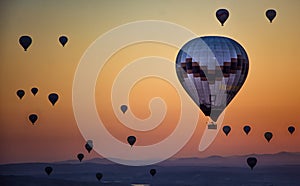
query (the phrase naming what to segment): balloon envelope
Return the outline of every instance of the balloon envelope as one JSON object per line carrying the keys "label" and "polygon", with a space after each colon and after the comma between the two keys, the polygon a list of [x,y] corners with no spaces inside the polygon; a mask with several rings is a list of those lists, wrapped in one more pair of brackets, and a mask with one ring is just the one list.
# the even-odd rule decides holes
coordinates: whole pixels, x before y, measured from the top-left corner
{"label": "balloon envelope", "polygon": [[37,120],[38,118],[39,117],[35,114],[30,114],[29,117],[29,119],[33,125]]}
{"label": "balloon envelope", "polygon": [[16,93],[20,100],[21,99],[22,99],[25,94],[25,91],[20,89],[20,91],[19,89]]}
{"label": "balloon envelope", "polygon": [[56,102],[57,102],[59,98],[58,94],[54,93],[52,93],[48,95],[48,98],[52,105],[54,106]]}
{"label": "balloon envelope", "polygon": [[38,88],[34,87],[31,89],[32,94],[35,96],[38,92]]}
{"label": "balloon envelope", "polygon": [[176,70],[178,79],[188,94],[206,116],[209,116],[213,121],[217,121],[219,116],[230,102],[231,102],[244,83],[247,77],[249,66],[248,57],[242,46],[238,43],[230,38],[218,36],[206,36],[193,39],[184,45],[179,52],[176,59]]}
{"label": "balloon envelope", "polygon": [[52,173],[53,169],[53,168],[49,166],[45,168],[45,173],[46,171],[47,175],[50,175]]}
{"label": "balloon envelope", "polygon": [[25,36],[27,35],[23,36],[22,35],[19,39],[19,42],[22,47],[23,47],[24,51],[27,51],[28,47],[31,45],[32,41],[31,37],[29,36]]}
{"label": "balloon envelope", "polygon": [[85,147],[88,152],[89,154],[90,152],[93,148],[93,146],[91,146],[88,142],[87,144],[86,142]]}
{"label": "balloon envelope", "polygon": [[244,132],[248,135],[251,130],[251,127],[247,125],[243,127]]}
{"label": "balloon envelope", "polygon": [[91,140],[87,140],[87,144],[89,144],[92,148],[93,146],[93,141]]}
{"label": "balloon envelope", "polygon": [[96,177],[99,182],[102,178],[103,176],[103,174],[102,173],[96,173]]}
{"label": "balloon envelope", "polygon": [[150,172],[150,173],[153,177],[156,173],[156,169],[151,169]]}
{"label": "balloon envelope", "polygon": [[257,159],[254,157],[251,157],[247,158],[247,163],[251,169],[252,171],[253,169],[257,163]]}
{"label": "balloon envelope", "polygon": [[84,157],[84,154],[80,153],[77,155],[78,160],[81,162]]}
{"label": "balloon envelope", "polygon": [[218,11],[217,9],[216,16],[217,18],[221,24],[223,26],[227,19],[228,19],[229,15],[229,11],[225,9],[219,9]]}
{"label": "balloon envelope", "polygon": [[288,129],[289,133],[292,134],[294,133],[295,129],[295,127],[293,126],[289,126]]}
{"label": "balloon envelope", "polygon": [[127,110],[128,109],[127,105],[121,105],[121,107],[120,108],[123,113],[124,114]]}
{"label": "balloon envelope", "polygon": [[128,136],[127,141],[132,147],[136,141],[136,137],[134,136]]}
{"label": "balloon envelope", "polygon": [[230,134],[231,128],[230,126],[224,126],[223,128],[223,132],[227,135],[225,136],[228,136],[229,132]]}
{"label": "balloon envelope", "polygon": [[269,20],[271,24],[273,20],[276,16],[276,11],[274,9],[270,9],[266,11],[266,16]]}
{"label": "balloon envelope", "polygon": [[264,136],[267,141],[270,142],[271,138],[272,140],[273,134],[270,132],[265,132]]}
{"label": "balloon envelope", "polygon": [[64,47],[67,42],[68,42],[68,38],[65,36],[60,36],[59,39],[59,41],[63,47]]}

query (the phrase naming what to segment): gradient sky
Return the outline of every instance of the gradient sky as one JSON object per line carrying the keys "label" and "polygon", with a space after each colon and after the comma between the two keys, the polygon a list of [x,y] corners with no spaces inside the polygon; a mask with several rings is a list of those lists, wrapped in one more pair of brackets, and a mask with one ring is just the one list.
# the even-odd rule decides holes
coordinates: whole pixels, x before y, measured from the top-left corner
{"label": "gradient sky", "polygon": [[[1,86],[0,97],[0,163],[39,161],[54,161],[75,159],[77,152],[85,152],[84,145],[85,141],[77,127],[72,108],[72,84],[76,68],[84,52],[91,43],[102,34],[118,26],[129,22],[141,20],[164,20],[184,26],[200,36],[211,35],[220,35],[230,37],[238,41],[247,51],[250,63],[248,78],[239,93],[226,109],[224,124],[232,126],[232,131],[227,138],[221,131],[214,142],[206,151],[201,153],[197,151],[199,142],[207,120],[202,113],[196,132],[188,144],[176,155],[182,157],[220,155],[224,156],[257,153],[274,153],[282,151],[300,152],[300,120],[299,116],[300,104],[300,89],[299,85],[300,73],[300,36],[300,26],[298,9],[300,5],[300,1],[296,0],[282,1],[270,0],[192,1],[158,1],[123,0],[101,1],[63,1],[7,0],[0,3],[1,48],[0,53],[0,82]],[[96,87],[96,96],[98,112],[107,122],[106,126],[120,141],[126,137],[124,130],[114,130],[113,123],[118,124],[113,115],[107,98],[110,94],[111,82],[122,67],[137,58],[150,55],[162,56],[175,61],[178,49],[161,44],[148,42],[129,46],[116,53],[108,62],[98,80]],[[168,106],[167,116],[161,126],[154,130],[144,134],[147,140],[136,145],[152,144],[166,137],[174,128],[172,124],[177,120],[179,101],[174,89],[163,81],[152,77],[136,84],[130,95],[130,106],[137,117],[146,118],[150,113],[147,106],[150,99],[155,96],[163,97]],[[230,12],[230,17],[222,28],[214,16],[218,8],[227,8]],[[26,53],[17,41],[21,35],[30,35],[34,41]],[[278,14],[273,23],[269,23],[265,16],[265,11],[269,8],[275,8]],[[51,92],[60,93],[60,99],[56,106],[52,107],[46,97]],[[27,118],[30,113],[38,113],[40,118],[35,126],[31,125]],[[63,49],[58,42],[59,35],[68,35],[69,41]],[[264,131],[272,131],[274,136],[269,145],[263,137]],[[245,124],[251,125],[253,130],[247,137],[241,130]],[[15,93],[19,89],[24,89],[27,94],[19,101]],[[293,125],[297,128],[292,137],[287,131],[288,125]],[[35,97],[31,95],[30,89],[35,86],[39,88],[39,92]],[[98,157],[99,155],[94,152],[86,158]]]}

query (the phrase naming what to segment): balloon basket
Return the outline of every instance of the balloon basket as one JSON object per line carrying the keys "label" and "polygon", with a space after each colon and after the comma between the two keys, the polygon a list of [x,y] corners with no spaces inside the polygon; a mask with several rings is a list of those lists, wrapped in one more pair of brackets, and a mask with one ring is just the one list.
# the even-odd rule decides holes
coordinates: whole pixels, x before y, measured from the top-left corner
{"label": "balloon basket", "polygon": [[213,122],[212,122],[208,124],[208,129],[216,130],[217,128],[217,124]]}

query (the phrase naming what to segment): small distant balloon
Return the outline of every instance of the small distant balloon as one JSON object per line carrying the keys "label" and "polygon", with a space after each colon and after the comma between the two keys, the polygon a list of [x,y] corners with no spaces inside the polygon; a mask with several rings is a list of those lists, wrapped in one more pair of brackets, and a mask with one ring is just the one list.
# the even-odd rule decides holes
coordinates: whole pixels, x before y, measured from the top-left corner
{"label": "small distant balloon", "polygon": [[65,36],[60,36],[59,39],[59,41],[63,47],[64,47],[67,42],[68,42],[68,38]]}
{"label": "small distant balloon", "polygon": [[32,41],[31,37],[26,35],[23,35],[25,36],[21,36],[19,39],[19,42],[22,47],[23,47],[24,51],[27,51],[28,47],[31,45]]}
{"label": "small distant balloon", "polygon": [[219,9],[218,11],[217,9],[216,16],[218,20],[221,24],[223,27],[224,25],[224,24],[228,18],[229,17],[229,13],[228,10],[224,9]]}
{"label": "small distant balloon", "polygon": [[103,176],[103,174],[102,173],[96,173],[96,177],[99,182],[102,178]]}
{"label": "small distant balloon", "polygon": [[127,105],[121,105],[121,108],[120,106],[122,113],[123,111],[123,115],[127,110],[128,109]]}
{"label": "small distant balloon", "polygon": [[271,138],[272,140],[273,134],[270,132],[265,132],[264,136],[267,141],[270,142]]}
{"label": "small distant balloon", "polygon": [[38,88],[34,87],[31,89],[32,94],[35,96],[38,92]]}
{"label": "small distant balloon", "polygon": [[289,125],[288,130],[291,135],[294,133],[295,129],[295,127],[294,126],[290,126]]}
{"label": "small distant balloon", "polygon": [[47,175],[50,175],[52,173],[53,169],[53,168],[49,166],[45,168],[45,173],[46,171]]}
{"label": "small distant balloon", "polygon": [[86,144],[85,143],[85,147],[88,152],[89,154],[90,152],[93,148],[93,144],[92,140],[88,140]]}
{"label": "small distant balloon", "polygon": [[83,160],[84,156],[84,154],[80,153],[76,155],[78,156],[77,157],[80,162]]}
{"label": "small distant balloon", "polygon": [[136,137],[134,136],[128,136],[127,141],[132,147],[136,141]]}
{"label": "small distant balloon", "polygon": [[247,159],[247,163],[248,165],[251,169],[252,171],[253,169],[257,163],[257,159],[254,157],[250,157],[248,158]]}
{"label": "small distant balloon", "polygon": [[267,18],[269,19],[269,20],[271,24],[273,20],[276,16],[276,11],[274,9],[270,9],[265,12],[267,13],[265,13]]}
{"label": "small distant balloon", "polygon": [[19,89],[16,93],[20,100],[21,99],[22,99],[25,94],[25,91],[20,89],[20,91]]}
{"label": "small distant balloon", "polygon": [[37,120],[38,118],[39,117],[35,114],[30,114],[29,117],[29,119],[33,125]]}
{"label": "small distant balloon", "polygon": [[251,127],[247,125],[243,127],[243,129],[246,134],[247,136],[251,130]]}
{"label": "small distant balloon", "polygon": [[156,169],[151,169],[150,172],[150,173],[153,177],[156,173]]}
{"label": "small distant balloon", "polygon": [[224,126],[223,128],[223,132],[227,135],[225,136],[228,136],[229,132],[230,134],[231,128],[230,126]]}
{"label": "small distant balloon", "polygon": [[58,94],[54,93],[52,93],[48,95],[48,98],[52,105],[54,106],[56,102],[57,102],[59,98]]}

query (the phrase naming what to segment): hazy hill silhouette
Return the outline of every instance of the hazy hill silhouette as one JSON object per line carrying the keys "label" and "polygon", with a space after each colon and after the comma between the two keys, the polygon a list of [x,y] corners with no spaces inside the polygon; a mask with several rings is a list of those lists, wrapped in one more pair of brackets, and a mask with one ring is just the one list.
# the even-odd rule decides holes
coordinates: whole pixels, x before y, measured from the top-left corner
{"label": "hazy hill silhouette", "polygon": [[[236,185],[253,186],[289,185],[294,186],[299,185],[300,181],[299,173],[300,171],[300,153],[281,152],[273,155],[268,154],[260,155],[234,156],[227,157],[215,156],[204,158],[188,158],[170,159],[159,164],[151,166],[136,167],[119,165],[104,159],[100,158],[88,160],[81,162],[73,160],[51,163],[28,163],[8,164],[0,165],[0,185],[33,185],[31,186],[40,185],[46,186],[51,185],[92,185],[114,185],[118,186],[129,185],[133,183],[146,183],[157,186],[171,185],[178,186],[194,186],[204,185],[213,186],[217,185],[232,186]],[[258,163],[252,172],[245,162],[248,156],[254,156],[258,158]],[[50,176],[46,175],[44,168],[49,165],[53,167],[53,171]],[[100,184],[95,175],[97,171],[103,173],[103,177]],[[148,171],[154,167],[157,171],[156,175],[153,178]]]}

